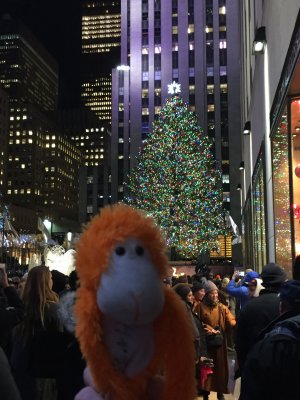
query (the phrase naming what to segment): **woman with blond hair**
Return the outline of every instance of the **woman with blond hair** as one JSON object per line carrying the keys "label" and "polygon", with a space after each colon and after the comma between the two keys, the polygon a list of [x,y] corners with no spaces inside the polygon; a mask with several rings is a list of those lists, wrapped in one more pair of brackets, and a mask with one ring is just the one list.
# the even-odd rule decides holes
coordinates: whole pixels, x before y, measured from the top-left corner
{"label": "woman with blond hair", "polygon": [[59,367],[58,363],[59,339],[59,332],[62,332],[62,326],[57,314],[58,296],[52,289],[52,278],[51,273],[48,267],[42,265],[33,268],[29,271],[23,294],[23,300],[25,307],[25,318],[16,328],[14,334],[14,341],[12,359],[11,361],[14,375],[23,400],[55,400],[57,395],[56,390],[56,372]]}

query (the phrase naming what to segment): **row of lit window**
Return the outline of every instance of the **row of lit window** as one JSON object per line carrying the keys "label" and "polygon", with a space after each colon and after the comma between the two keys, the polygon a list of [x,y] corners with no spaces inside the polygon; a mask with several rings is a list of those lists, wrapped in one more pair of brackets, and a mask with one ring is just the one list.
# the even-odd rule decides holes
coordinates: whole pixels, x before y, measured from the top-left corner
{"label": "row of lit window", "polygon": [[85,149],[85,153],[95,153],[93,152],[97,153],[101,152],[102,153],[104,152],[104,148],[100,147],[102,148],[97,148]]}
{"label": "row of lit window", "polygon": [[[212,94],[214,93],[214,89],[215,85],[214,84],[210,84],[208,85],[207,86],[207,92],[208,94]],[[227,84],[220,84],[220,89],[221,93],[227,93]]]}
{"label": "row of lit window", "polygon": [[111,47],[107,47],[109,48],[103,48],[99,49],[101,48],[91,49],[82,49],[82,53],[84,54],[88,54],[105,53],[109,53],[111,51]]}
{"label": "row of lit window", "polygon": [[0,40],[6,40],[15,39],[19,39],[20,37],[20,35],[18,34],[10,34],[6,35],[2,34],[4,35],[0,35]]}
{"label": "row of lit window", "polygon": [[[21,135],[20,131],[15,131],[17,132],[11,131],[10,130],[9,136],[12,137],[15,135],[16,136],[21,136]],[[33,134],[33,133],[30,129],[28,132],[24,131],[22,131],[22,136],[26,136],[28,134],[30,136],[34,135]]]}
{"label": "row of lit window", "polygon": [[87,28],[82,30],[82,38],[85,39],[86,39],[88,35],[90,35],[105,32],[112,33],[110,34],[114,37],[116,37],[121,35],[121,32],[119,28],[110,26],[111,25],[106,26],[100,25],[102,26],[96,26],[91,28]]}
{"label": "row of lit window", "polygon": [[108,24],[96,24],[93,26],[87,26],[82,28],[82,35],[83,37],[88,34],[98,33],[102,31],[110,32],[115,33],[121,33],[121,30],[119,25],[113,25],[106,23]]}
{"label": "row of lit window", "polygon": [[9,145],[18,144],[32,144],[33,142],[33,141],[30,137],[29,139],[25,139],[19,140],[21,139],[14,139],[16,140],[10,139],[9,141]]}
{"label": "row of lit window", "polygon": [[91,23],[94,21],[99,21],[105,20],[103,21],[110,20],[117,20],[121,21],[121,15],[119,14],[110,14],[106,15],[102,15],[88,16],[83,16],[82,19],[82,24]]}
{"label": "row of lit window", "polygon": [[119,38],[121,37],[120,32],[113,30],[115,31],[113,31],[106,29],[98,29],[100,30],[86,32],[82,34],[82,39],[83,41],[95,39],[110,38],[115,42],[115,39],[112,38]]}
{"label": "row of lit window", "polygon": [[[210,27],[206,26],[205,31],[207,33],[212,33],[213,31],[213,27]],[[226,26],[222,25],[223,26],[219,26],[219,31],[224,32],[226,32],[227,29]]]}
{"label": "row of lit window", "polygon": [[[89,88],[89,87],[94,88],[100,86],[98,85],[104,86],[108,86],[110,87],[106,89],[109,90],[111,86],[111,80],[108,78],[104,78],[102,79],[98,79],[92,82],[87,82],[82,84],[81,86],[84,88]],[[87,90],[89,89],[85,89]]]}
{"label": "row of lit window", "polygon": [[25,120],[27,119],[27,115],[24,115],[20,116],[10,116],[10,119],[11,121],[16,120]]}
{"label": "row of lit window", "polygon": [[13,193],[14,194],[31,194],[31,190],[29,187],[28,189],[24,190],[26,189],[19,189],[21,190],[15,189],[13,190],[9,189],[7,190],[7,194],[10,195]]}
{"label": "row of lit window", "polygon": [[97,44],[83,44],[82,47],[84,49],[90,49],[101,48],[112,47],[116,47],[120,46],[120,43],[101,43]]}
{"label": "row of lit window", "polygon": [[[142,115],[149,115],[149,108],[147,107],[143,107],[142,110]],[[161,106],[156,106],[154,110],[155,114],[158,114],[161,110]]]}
{"label": "row of lit window", "polygon": [[99,162],[91,161],[86,161],[85,164],[85,166],[99,166]]}

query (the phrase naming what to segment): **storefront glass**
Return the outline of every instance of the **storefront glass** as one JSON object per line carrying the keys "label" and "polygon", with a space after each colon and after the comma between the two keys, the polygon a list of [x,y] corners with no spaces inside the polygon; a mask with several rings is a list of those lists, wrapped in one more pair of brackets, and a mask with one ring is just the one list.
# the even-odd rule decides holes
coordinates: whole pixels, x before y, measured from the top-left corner
{"label": "storefront glass", "polygon": [[276,130],[272,138],[273,181],[274,207],[276,259],[276,263],[280,265],[286,269],[286,271],[291,271],[292,255],[291,234],[290,199],[289,163],[289,147],[288,124],[288,118],[287,107],[285,107]]}
{"label": "storefront glass", "polygon": [[264,176],[263,163],[262,156],[260,156],[257,163],[256,170],[254,175],[253,186],[253,199],[254,231],[254,247],[255,267],[257,271],[261,272],[262,268],[267,262],[266,243],[266,234],[265,211],[265,195]]}
{"label": "storefront glass", "polygon": [[291,100],[291,125],[291,147],[292,169],[293,197],[292,203],[293,210],[294,224],[294,249],[295,255],[300,255],[300,98],[296,98]]}
{"label": "storefront glass", "polygon": [[252,268],[254,267],[253,256],[253,251],[252,228],[252,222],[251,199],[250,192],[249,190],[247,198],[245,203],[244,212],[242,216],[242,241],[244,260],[244,267],[247,268],[251,267]]}

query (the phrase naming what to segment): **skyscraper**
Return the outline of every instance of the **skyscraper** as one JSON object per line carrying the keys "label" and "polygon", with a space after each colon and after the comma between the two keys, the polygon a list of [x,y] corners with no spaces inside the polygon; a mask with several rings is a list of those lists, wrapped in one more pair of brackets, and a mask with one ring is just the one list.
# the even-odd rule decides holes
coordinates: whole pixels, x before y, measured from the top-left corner
{"label": "skyscraper", "polygon": [[8,140],[8,134],[7,136],[9,116],[8,112],[9,108],[8,103],[8,97],[6,92],[0,87],[0,203],[3,190],[6,186],[6,178],[7,174],[6,165],[7,154]]}
{"label": "skyscraper", "polygon": [[213,0],[200,1],[192,0],[122,0],[122,8],[121,66],[113,70],[112,126],[112,141],[111,145],[112,157],[111,179],[112,183],[112,201],[116,202],[123,197],[123,183],[135,162],[135,158],[157,115],[168,94],[168,85],[173,81],[180,83],[182,97],[198,115],[200,124],[214,143],[214,153],[221,166],[224,208],[229,211],[235,222],[240,223],[240,195],[236,190],[240,179],[238,166],[240,161],[236,155],[240,153],[239,80],[239,70],[238,63],[240,47],[238,22],[239,16],[239,1]]}
{"label": "skyscraper", "polygon": [[[11,19],[1,19],[0,24],[0,83],[8,95],[9,103],[8,109],[9,115],[9,123],[8,130],[4,131],[7,142],[7,150],[5,157],[6,182],[4,193],[4,200],[11,204],[24,207],[52,218],[63,217],[77,220],[78,206],[78,173],[81,160],[81,153],[62,134],[48,114],[57,108],[58,88],[58,65],[41,44],[21,22]],[[22,221],[17,221],[16,226],[20,223],[22,227]]]}
{"label": "skyscraper", "polygon": [[110,1],[104,0],[100,1],[92,0],[84,0],[82,7],[82,43],[81,96],[83,104],[94,112],[102,120],[111,121],[111,70],[119,61],[121,30],[120,0]]}

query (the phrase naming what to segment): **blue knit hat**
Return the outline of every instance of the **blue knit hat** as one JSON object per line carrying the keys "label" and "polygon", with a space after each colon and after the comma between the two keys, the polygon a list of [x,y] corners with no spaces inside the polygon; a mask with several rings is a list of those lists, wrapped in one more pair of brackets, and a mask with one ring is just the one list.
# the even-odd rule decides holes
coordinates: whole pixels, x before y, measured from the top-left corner
{"label": "blue knit hat", "polygon": [[246,283],[246,284],[255,279],[259,278],[259,274],[255,271],[251,271],[247,273],[244,278],[244,283]]}

